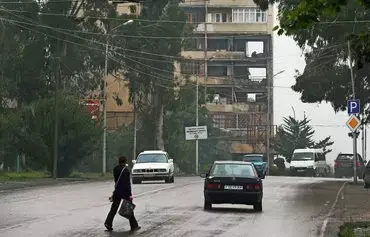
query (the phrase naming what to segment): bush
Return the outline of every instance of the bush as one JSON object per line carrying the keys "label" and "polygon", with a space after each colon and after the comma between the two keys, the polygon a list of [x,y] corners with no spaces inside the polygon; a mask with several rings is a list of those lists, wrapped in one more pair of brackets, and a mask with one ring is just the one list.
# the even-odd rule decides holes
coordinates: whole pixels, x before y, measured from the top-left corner
{"label": "bush", "polygon": [[[356,229],[365,229],[370,228],[370,222],[348,222],[339,227],[340,230],[338,234],[338,237],[356,237],[355,230]],[[370,233],[368,231],[361,236],[368,237],[370,237]]]}
{"label": "bush", "polygon": [[[28,168],[35,170],[47,170],[51,173],[53,169],[53,165],[55,106],[54,99],[44,99],[31,104],[31,106],[21,108],[16,111],[19,119],[16,131],[12,131],[16,134],[11,144],[7,144],[11,152],[15,158],[14,154],[22,153],[26,156]],[[96,122],[92,120],[90,115],[86,108],[81,106],[76,98],[61,98],[59,102],[59,128],[58,133],[59,137],[58,156],[58,177],[65,177],[69,175],[74,167],[83,159],[90,156],[96,149],[97,145],[101,140],[101,130]]]}

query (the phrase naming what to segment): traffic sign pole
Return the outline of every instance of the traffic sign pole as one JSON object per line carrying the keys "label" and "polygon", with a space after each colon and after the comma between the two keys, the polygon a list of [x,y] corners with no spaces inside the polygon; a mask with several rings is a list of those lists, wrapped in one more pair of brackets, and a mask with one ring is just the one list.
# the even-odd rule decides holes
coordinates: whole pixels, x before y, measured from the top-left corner
{"label": "traffic sign pole", "polygon": [[[356,130],[355,128],[352,132],[353,138],[353,160],[354,178],[354,183],[357,184],[357,142]],[[348,59],[350,71],[351,80],[352,84],[352,98],[354,101],[356,97],[355,94],[355,82],[353,74],[352,62],[351,55],[350,41],[348,39],[347,43],[348,49]],[[352,108],[348,108],[350,112],[352,112]],[[358,109],[360,112],[359,103],[358,105]],[[353,104],[349,105],[352,106],[352,105]]]}

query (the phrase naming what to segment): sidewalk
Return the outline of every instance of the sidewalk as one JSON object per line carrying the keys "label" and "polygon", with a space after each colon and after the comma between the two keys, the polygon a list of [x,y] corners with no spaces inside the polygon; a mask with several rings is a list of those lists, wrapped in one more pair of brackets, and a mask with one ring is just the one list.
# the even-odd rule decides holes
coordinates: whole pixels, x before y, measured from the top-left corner
{"label": "sidewalk", "polygon": [[339,199],[332,216],[329,219],[326,231],[325,232],[325,237],[338,237],[339,227],[346,222],[363,222],[370,221],[370,189],[364,189],[362,180],[361,179],[357,185],[348,182],[343,190],[342,194],[340,194]]}
{"label": "sidewalk", "polygon": [[20,189],[25,189],[33,187],[50,186],[61,185],[77,183],[86,182],[95,182],[112,180],[112,178],[104,177],[100,178],[63,178],[55,180],[50,178],[42,179],[34,179],[18,181],[0,181],[0,192],[12,191]]}

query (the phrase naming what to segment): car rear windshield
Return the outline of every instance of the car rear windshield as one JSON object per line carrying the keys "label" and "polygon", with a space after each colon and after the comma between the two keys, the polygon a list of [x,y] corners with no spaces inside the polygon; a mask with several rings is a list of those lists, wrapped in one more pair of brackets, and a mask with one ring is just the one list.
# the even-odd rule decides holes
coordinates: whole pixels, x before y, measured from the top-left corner
{"label": "car rear windshield", "polygon": [[263,162],[263,157],[261,156],[244,156],[243,161],[250,162]]}
{"label": "car rear windshield", "polygon": [[136,163],[168,163],[167,156],[163,154],[142,154],[141,156],[140,154],[136,161]]}
{"label": "car rear windshield", "polygon": [[342,154],[338,156],[337,159],[338,160],[349,160],[353,159],[353,154]]}
{"label": "car rear windshield", "polygon": [[212,168],[211,172],[210,173],[211,176],[222,177],[255,177],[256,175],[252,165],[248,164],[215,164]]}
{"label": "car rear windshield", "polygon": [[312,160],[314,159],[314,153],[312,152],[303,152],[301,153],[294,153],[292,159],[292,160],[297,161]]}

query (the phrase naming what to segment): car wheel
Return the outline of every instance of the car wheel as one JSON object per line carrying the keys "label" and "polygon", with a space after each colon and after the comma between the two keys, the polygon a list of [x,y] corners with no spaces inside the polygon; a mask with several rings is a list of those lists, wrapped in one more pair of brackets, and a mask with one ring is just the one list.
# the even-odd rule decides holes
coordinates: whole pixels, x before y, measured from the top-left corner
{"label": "car wheel", "polygon": [[370,189],[370,183],[368,183],[364,182],[364,188],[368,189],[369,187]]}
{"label": "car wheel", "polygon": [[255,211],[261,212],[262,210],[262,201],[258,203],[253,205]]}
{"label": "car wheel", "polygon": [[171,181],[169,182],[174,183],[174,175],[173,177],[172,175],[171,180]]}
{"label": "car wheel", "polygon": [[212,208],[212,203],[208,201],[205,199],[204,202],[204,210],[211,210]]}
{"label": "car wheel", "polygon": [[167,177],[165,180],[165,183],[171,183],[171,177]]}
{"label": "car wheel", "polygon": [[141,180],[137,179],[133,179],[132,182],[134,184],[141,184]]}

